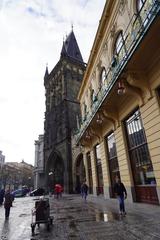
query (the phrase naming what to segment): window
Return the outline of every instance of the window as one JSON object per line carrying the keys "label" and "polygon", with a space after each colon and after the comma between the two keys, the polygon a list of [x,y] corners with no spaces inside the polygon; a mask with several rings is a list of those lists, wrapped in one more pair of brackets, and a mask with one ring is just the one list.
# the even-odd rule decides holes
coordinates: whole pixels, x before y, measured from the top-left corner
{"label": "window", "polygon": [[105,67],[103,67],[100,74],[100,87],[103,87],[105,85],[106,75],[106,71]]}
{"label": "window", "polygon": [[146,0],[137,0],[136,2],[136,6],[137,12],[139,12],[143,6]]}
{"label": "window", "polygon": [[114,133],[112,133],[106,137],[106,141],[108,153],[108,160],[110,176],[111,186],[111,197],[115,197],[113,187],[114,189],[114,185],[116,176],[120,177],[119,168],[118,160],[117,156],[116,145]]}
{"label": "window", "polygon": [[85,121],[87,117],[86,114],[87,116],[87,106],[84,102],[83,105],[83,119],[81,120]]}
{"label": "window", "polygon": [[127,53],[124,40],[123,33],[121,30],[117,36],[114,46],[113,53],[114,54],[113,57],[111,65],[113,69],[114,68],[119,64],[117,63],[119,63],[126,57],[126,53]]}
{"label": "window", "polygon": [[140,112],[138,109],[137,111],[132,114],[125,122],[126,129],[128,142],[128,146],[129,154],[131,162],[132,171],[135,184],[136,185],[146,185],[150,184],[152,185],[156,184],[154,173],[152,165],[150,158],[148,147],[146,139],[145,133],[142,122]]}
{"label": "window", "polygon": [[94,89],[91,89],[91,94],[90,95],[91,101],[91,105],[95,102],[97,101],[97,97],[95,93]]}
{"label": "window", "polygon": [[115,42],[114,50],[114,54],[117,54],[118,55],[123,45],[123,33],[124,32],[120,31]]}

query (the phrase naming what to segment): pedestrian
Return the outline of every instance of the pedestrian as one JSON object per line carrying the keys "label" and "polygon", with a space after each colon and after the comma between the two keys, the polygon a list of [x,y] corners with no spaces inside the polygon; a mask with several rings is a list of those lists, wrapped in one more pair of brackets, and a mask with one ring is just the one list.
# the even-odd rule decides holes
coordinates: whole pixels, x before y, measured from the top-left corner
{"label": "pedestrian", "polygon": [[1,189],[0,192],[0,207],[3,203],[4,197],[5,192],[4,189]]}
{"label": "pedestrian", "polygon": [[10,192],[10,190],[7,190],[5,194],[4,209],[5,207],[5,219],[7,220],[9,217],[10,213],[10,209],[12,206],[13,197]]}
{"label": "pedestrian", "polygon": [[55,184],[55,186],[54,191],[57,199],[59,199],[60,196],[61,198],[62,190],[62,186],[59,184]]}
{"label": "pedestrian", "polygon": [[124,200],[127,198],[127,192],[125,187],[124,184],[123,184],[118,176],[116,176],[116,182],[114,186],[114,191],[119,203],[120,216],[121,215],[125,216],[126,215],[125,206]]}
{"label": "pedestrian", "polygon": [[82,199],[83,197],[85,201],[86,201],[88,193],[88,184],[87,186],[86,182],[82,182],[84,183],[81,185],[81,193]]}

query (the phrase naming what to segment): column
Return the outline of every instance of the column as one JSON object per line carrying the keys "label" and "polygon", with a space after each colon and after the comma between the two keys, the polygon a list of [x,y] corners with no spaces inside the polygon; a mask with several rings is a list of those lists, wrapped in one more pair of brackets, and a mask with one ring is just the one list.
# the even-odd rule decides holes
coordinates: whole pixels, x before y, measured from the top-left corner
{"label": "column", "polygon": [[94,149],[93,149],[90,151],[91,161],[92,174],[93,180],[93,195],[96,196],[97,196],[97,184],[98,186],[97,182],[97,178],[96,167],[96,163]]}
{"label": "column", "polygon": [[104,197],[105,199],[109,199],[110,197],[109,191],[110,187],[109,169],[108,162],[106,151],[105,140],[103,140],[100,144],[101,153],[102,169],[103,176],[104,190]]}
{"label": "column", "polygon": [[121,180],[124,184],[126,188],[127,192],[127,199],[129,202],[133,202],[133,199],[135,195],[134,186],[132,176],[131,165],[130,167],[129,157],[127,153],[127,144],[125,141],[124,143],[125,137],[123,133],[123,129],[121,124],[120,127],[117,128],[114,133],[115,133],[116,144],[118,161],[119,165],[120,174]]}

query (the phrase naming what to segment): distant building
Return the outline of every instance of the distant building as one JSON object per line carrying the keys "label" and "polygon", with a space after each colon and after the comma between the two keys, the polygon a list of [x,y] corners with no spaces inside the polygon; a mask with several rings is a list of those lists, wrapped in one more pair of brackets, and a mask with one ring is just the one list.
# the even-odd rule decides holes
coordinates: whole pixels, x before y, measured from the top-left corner
{"label": "distant building", "polygon": [[5,157],[2,153],[2,151],[0,151],[0,170],[5,162]]}
{"label": "distant building", "polygon": [[3,165],[1,177],[2,179],[2,184],[5,188],[16,189],[23,187],[21,186],[33,187],[33,167],[32,165],[27,163],[22,160],[23,161],[19,163],[17,162],[7,162]]}
{"label": "distant building", "polygon": [[44,157],[43,153],[44,141],[44,137],[43,135],[39,135],[39,137],[37,141],[35,141],[35,155],[34,172],[34,187],[35,189],[40,187],[44,187]]}

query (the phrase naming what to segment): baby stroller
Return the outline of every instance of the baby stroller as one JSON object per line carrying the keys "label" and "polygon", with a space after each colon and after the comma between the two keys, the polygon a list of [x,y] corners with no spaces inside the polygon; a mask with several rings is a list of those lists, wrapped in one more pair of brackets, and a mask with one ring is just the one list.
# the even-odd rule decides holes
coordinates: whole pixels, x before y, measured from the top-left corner
{"label": "baby stroller", "polygon": [[32,235],[34,235],[34,233],[36,225],[37,224],[38,226],[43,223],[44,224],[46,224],[47,229],[49,232],[50,226],[51,226],[53,222],[53,218],[50,215],[50,210],[49,199],[47,198],[41,197],[41,198],[35,201],[35,207],[36,208],[32,209],[32,218],[31,227]]}

